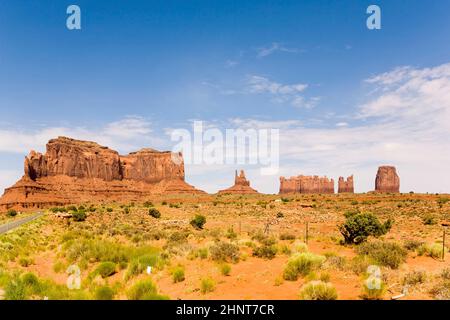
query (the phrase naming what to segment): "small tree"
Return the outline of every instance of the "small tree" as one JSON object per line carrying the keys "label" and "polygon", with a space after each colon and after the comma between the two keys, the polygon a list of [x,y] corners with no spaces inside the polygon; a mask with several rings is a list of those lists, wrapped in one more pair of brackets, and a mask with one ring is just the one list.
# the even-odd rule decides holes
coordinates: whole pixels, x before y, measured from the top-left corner
{"label": "small tree", "polygon": [[78,221],[78,222],[86,220],[87,215],[86,214],[84,210],[80,210],[82,211],[78,211],[72,212],[72,217],[74,221]]}
{"label": "small tree", "polygon": [[13,217],[17,215],[17,211],[13,209],[9,209],[7,212],[7,216],[9,217]]}
{"label": "small tree", "polygon": [[392,220],[388,219],[384,224],[380,223],[380,222],[376,216],[370,213],[358,213],[356,214],[347,214],[345,223],[339,226],[339,230],[344,237],[345,243],[350,244],[358,244],[362,242],[366,241],[369,236],[379,237],[387,233],[390,229],[392,225]]}
{"label": "small tree", "polygon": [[202,215],[197,214],[190,222],[190,223],[194,228],[199,229],[203,229],[203,227],[206,222],[206,217]]}
{"label": "small tree", "polygon": [[149,215],[155,218],[159,218],[161,217],[161,213],[155,208],[150,208],[149,211]]}

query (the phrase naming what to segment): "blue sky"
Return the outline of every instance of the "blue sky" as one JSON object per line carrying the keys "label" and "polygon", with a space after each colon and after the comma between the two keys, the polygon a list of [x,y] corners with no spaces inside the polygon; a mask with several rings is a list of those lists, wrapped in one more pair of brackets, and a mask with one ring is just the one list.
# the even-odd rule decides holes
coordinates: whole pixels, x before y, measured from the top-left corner
{"label": "blue sky", "polygon": [[[371,191],[377,166],[386,163],[396,165],[402,180],[402,191],[450,192],[449,154],[450,70],[450,1],[369,1],[357,0],[335,1],[112,1],[5,1],[0,2],[0,164],[0,188],[8,186],[21,175],[23,158],[31,147],[43,152],[47,138],[60,134],[97,140],[123,152],[146,146],[168,149],[173,145],[166,133],[169,128],[189,127],[192,120],[197,119],[225,128],[241,123],[256,123],[279,128],[282,136],[280,148],[282,169],[277,176],[260,176],[255,166],[244,166],[256,189],[266,192],[278,192],[278,175],[316,174],[332,176],[355,174],[357,191]],[[187,167],[187,181],[210,192],[230,185],[235,166]],[[82,29],[69,31],[66,27],[66,9],[72,3],[81,7]],[[379,5],[382,12],[382,30],[368,30],[366,8],[371,4]],[[293,89],[287,93],[274,88]]]}

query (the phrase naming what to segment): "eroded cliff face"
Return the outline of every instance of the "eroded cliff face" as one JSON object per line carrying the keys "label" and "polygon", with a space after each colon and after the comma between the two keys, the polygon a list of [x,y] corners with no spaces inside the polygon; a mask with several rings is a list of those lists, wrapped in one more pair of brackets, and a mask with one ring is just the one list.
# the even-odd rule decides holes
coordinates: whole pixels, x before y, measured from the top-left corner
{"label": "eroded cliff face", "polygon": [[181,154],[176,154],[177,162],[172,161],[172,153],[146,149],[123,156],[119,155],[118,152],[93,142],[77,140],[65,137],[59,137],[48,142],[45,155],[31,150],[24,162],[24,176],[12,187],[5,189],[5,193],[0,199],[0,208],[5,209],[12,208],[25,209],[92,201],[126,201],[131,200],[138,201],[152,194],[171,193],[204,193],[184,181],[185,173]]}
{"label": "eroded cliff face", "polygon": [[375,181],[375,192],[384,192],[399,193],[400,185],[400,179],[398,175],[394,166],[380,166],[378,169]]}
{"label": "eroded cliff face", "polygon": [[228,194],[226,193],[233,194],[257,194],[258,192],[250,186],[250,183],[246,178],[245,174],[243,170],[240,171],[239,176],[236,169],[235,176],[235,181],[234,185],[229,188],[222,190],[221,190],[217,193],[222,194]]}
{"label": "eroded cliff face", "polygon": [[293,193],[301,193],[305,194],[318,193],[323,193],[330,194],[334,193],[334,180],[326,177],[312,176],[308,176],[298,175],[300,176],[290,177],[291,178],[280,177],[280,194]]}
{"label": "eroded cliff face", "polygon": [[62,175],[79,178],[97,178],[107,181],[118,180],[122,179],[120,160],[118,152],[102,146],[94,142],[83,141],[62,137],[56,139],[52,139],[47,143],[45,156],[32,150],[25,160],[25,174],[33,180],[44,177]]}
{"label": "eroded cliff face", "polygon": [[344,179],[344,177],[339,177],[338,184],[338,193],[354,193],[354,186],[353,175]]}
{"label": "eroded cliff face", "polygon": [[181,161],[178,165],[172,161],[172,152],[161,152],[151,149],[143,149],[141,150],[130,154],[126,156],[120,156],[121,170],[123,179],[126,179],[138,181],[143,181],[149,183],[153,183],[169,179],[179,179],[184,180],[185,176],[184,167],[184,163]]}

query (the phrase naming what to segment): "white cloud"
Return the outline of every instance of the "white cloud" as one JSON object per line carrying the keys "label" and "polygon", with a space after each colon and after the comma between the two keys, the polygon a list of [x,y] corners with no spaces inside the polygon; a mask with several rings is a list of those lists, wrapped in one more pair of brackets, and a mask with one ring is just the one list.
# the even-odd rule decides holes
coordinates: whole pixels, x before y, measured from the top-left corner
{"label": "white cloud", "polygon": [[299,108],[311,108],[317,105],[320,97],[306,98],[301,94],[308,88],[308,84],[302,83],[288,84],[284,84],[273,81],[265,77],[257,75],[252,75],[247,78],[246,85],[247,85],[246,92],[253,94],[266,94],[270,96],[272,101],[276,103],[288,103],[293,106]]}
{"label": "white cloud", "polygon": [[78,139],[85,140],[94,141],[119,151],[124,152],[134,151],[146,146],[160,147],[164,142],[164,140],[152,134],[151,122],[141,117],[135,116],[129,116],[118,121],[106,124],[106,125],[97,129],[82,127],[51,127],[29,131],[31,130],[9,129],[0,129],[0,152],[26,154],[31,150],[45,151],[45,144],[51,139],[60,136],[66,136]]}
{"label": "white cloud", "polygon": [[272,44],[266,47],[262,47],[257,49],[257,57],[261,58],[266,57],[276,52],[280,52],[297,53],[301,51],[301,50],[294,48],[288,48],[277,42],[273,42]]}
{"label": "white cloud", "polygon": [[402,182],[402,190],[406,192],[412,190],[423,192],[450,192],[450,171],[448,167],[450,159],[450,64],[444,64],[436,67],[420,69],[409,67],[403,67],[372,77],[366,81],[376,89],[367,102],[358,108],[355,118],[363,118],[367,120],[353,126],[343,122],[329,128],[309,128],[302,126],[286,126],[280,130],[280,157],[286,168],[290,168],[288,175],[320,173],[334,176],[354,174],[359,192],[372,190],[377,166],[383,164],[392,164],[397,166]]}

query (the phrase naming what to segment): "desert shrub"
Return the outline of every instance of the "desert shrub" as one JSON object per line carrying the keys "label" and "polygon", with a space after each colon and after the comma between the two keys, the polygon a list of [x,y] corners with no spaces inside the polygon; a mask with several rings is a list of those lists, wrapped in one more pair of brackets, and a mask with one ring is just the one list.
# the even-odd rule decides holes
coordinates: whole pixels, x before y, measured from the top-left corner
{"label": "desert shrub", "polygon": [[435,225],[437,223],[436,219],[433,215],[427,214],[429,215],[425,215],[422,220],[424,225]]}
{"label": "desert shrub", "polygon": [[78,211],[77,207],[73,205],[71,205],[67,207],[67,211],[74,211],[72,212]]}
{"label": "desert shrub", "polygon": [[438,199],[437,202],[440,208],[442,208],[444,204],[445,204],[450,201],[450,198],[446,197],[442,197]]}
{"label": "desert shrub", "polygon": [[349,267],[351,271],[358,275],[366,272],[369,266],[373,264],[373,263],[372,259],[365,255],[361,256],[362,255],[357,255],[350,260]]}
{"label": "desert shrub", "polygon": [[175,283],[181,282],[185,280],[185,270],[183,266],[177,266],[173,268],[171,272],[173,281]]}
{"label": "desert shrub", "polygon": [[276,255],[278,250],[276,245],[263,245],[253,249],[253,251],[252,255],[258,257],[268,259],[273,259]]}
{"label": "desert shrub", "polygon": [[374,262],[376,264],[389,267],[393,269],[397,269],[401,263],[405,262],[407,255],[407,250],[400,245],[396,243],[376,241],[377,242],[370,242],[364,243],[360,245],[356,248],[356,252],[360,255],[365,255],[372,259]]}
{"label": "desert shrub", "polygon": [[290,256],[292,253],[292,251],[289,246],[288,246],[284,244],[283,244],[278,247],[278,251],[282,254],[284,254],[288,256]]}
{"label": "desert shrub", "polygon": [[234,230],[232,226],[230,227],[229,227],[225,236],[227,237],[225,238],[231,239],[235,239],[237,238],[237,234]]}
{"label": "desert shrub", "polygon": [[251,238],[253,240],[255,240],[261,243],[262,243],[268,239],[268,236],[265,234],[260,230],[259,230],[253,234]]}
{"label": "desert shrub", "polygon": [[337,292],[331,283],[320,281],[311,281],[304,285],[301,290],[300,294],[300,298],[304,300],[337,300]]}
{"label": "desert shrub", "polygon": [[216,283],[212,278],[206,277],[202,279],[200,285],[200,292],[204,294],[215,291]]}
{"label": "desert shrub", "polygon": [[219,242],[214,245],[210,247],[210,255],[212,260],[222,262],[231,262],[235,263],[239,261],[240,252],[239,251],[239,247],[236,245],[229,243],[223,242]]}
{"label": "desert shrub", "polygon": [[[443,249],[442,244],[436,243],[432,243],[434,244],[424,244],[420,246],[417,248],[417,252],[419,256],[426,255],[436,259],[442,258],[443,253]],[[448,249],[444,248],[445,252],[446,251]]]}
{"label": "desert shrub", "polygon": [[194,228],[199,229],[203,229],[203,227],[206,222],[206,217],[202,215],[197,214],[190,222],[190,223]]}
{"label": "desert shrub", "polygon": [[21,279],[23,283],[26,287],[32,288],[33,292],[37,293],[38,292],[41,290],[40,283],[40,282],[38,278],[35,274],[31,273],[26,273],[21,276]]}
{"label": "desert shrub", "polygon": [[363,299],[368,300],[378,300],[382,299],[386,291],[386,288],[384,283],[381,279],[377,279],[376,282],[371,281],[368,277],[363,283],[363,292],[361,296]]}
{"label": "desert shrub", "polygon": [[37,276],[32,273],[26,273],[22,275],[15,275],[11,277],[7,283],[5,290],[5,299],[10,300],[24,300],[28,298],[33,295],[37,295],[41,294],[42,290],[42,284],[37,277]]}
{"label": "desert shrub", "polygon": [[65,271],[66,267],[65,269],[66,265],[61,261],[56,261],[53,266],[53,271],[56,273],[60,273],[64,271]]}
{"label": "desert shrub", "polygon": [[13,209],[9,209],[6,214],[8,217],[15,217],[17,215],[17,211]]}
{"label": "desert shrub", "polygon": [[137,281],[127,292],[127,296],[129,300],[166,300],[169,298],[158,294],[157,286],[150,280],[148,279],[146,280]]}
{"label": "desert shrub", "polygon": [[150,201],[145,201],[143,205],[144,207],[148,208],[153,207],[153,203]]}
{"label": "desert shrub", "polygon": [[100,275],[102,278],[106,278],[112,275],[116,272],[116,265],[114,262],[106,261],[108,262],[103,262],[99,264],[95,270],[95,273]]}
{"label": "desert shrub", "polygon": [[190,233],[188,232],[180,231],[176,231],[172,233],[171,233],[167,239],[167,241],[165,247],[166,248],[171,248],[183,245],[187,243],[188,241],[187,239]]}
{"label": "desert shrub", "polygon": [[406,285],[410,285],[415,286],[413,285],[424,283],[426,280],[426,272],[424,271],[414,271],[405,275],[403,279],[403,284]]}
{"label": "desert shrub", "polygon": [[334,253],[325,253],[326,261],[327,266],[341,270],[342,270],[346,267],[347,263],[347,261],[345,257],[339,256]]}
{"label": "desert shrub", "polygon": [[72,214],[72,218],[73,220],[78,222],[85,221],[87,216],[85,212],[86,211],[73,211]]}
{"label": "desert shrub", "polygon": [[161,217],[161,213],[155,208],[149,208],[149,215],[155,218],[159,218]]}
{"label": "desert shrub", "polygon": [[125,206],[123,209],[123,213],[125,214],[129,214],[130,212],[130,207],[129,206]]}
{"label": "desert shrub", "polygon": [[442,270],[440,276],[442,279],[446,280],[450,280],[450,268],[446,268]]}
{"label": "desert shrub", "polygon": [[96,300],[113,300],[114,296],[114,290],[107,286],[101,286],[95,290],[94,296]]}
{"label": "desert shrub", "polygon": [[308,247],[306,243],[298,241],[293,242],[292,251],[296,253],[301,253],[306,252],[308,251]]}
{"label": "desert shrub", "polygon": [[282,240],[295,240],[296,236],[292,234],[286,233],[282,233],[281,235],[280,233],[279,239]]}
{"label": "desert shrub", "polygon": [[330,278],[331,278],[330,274],[326,272],[322,272],[320,275],[319,280],[320,278],[320,281],[326,282],[330,282]]}
{"label": "desert shrub", "polygon": [[403,245],[405,249],[407,249],[409,251],[415,251],[421,246],[424,244],[422,241],[414,240],[406,240]]}
{"label": "desert shrub", "polygon": [[197,249],[194,249],[189,253],[188,258],[191,260],[196,259],[194,258],[205,259],[208,257],[209,252],[207,248],[201,248]]}
{"label": "desert shrub", "polygon": [[149,250],[145,250],[140,254],[136,254],[132,259],[128,266],[127,270],[125,274],[125,279],[127,280],[132,277],[140,274],[146,270],[149,266],[153,268],[154,267],[162,270],[167,260],[155,249],[151,249]]}
{"label": "desert shrub", "polygon": [[219,268],[222,275],[227,276],[229,275],[231,271],[231,267],[230,265],[226,263],[223,263],[219,265]]}
{"label": "desert shrub", "polygon": [[113,208],[108,207],[107,209],[106,207],[106,211],[109,213],[113,212]]}
{"label": "desert shrub", "polygon": [[283,218],[284,216],[285,215],[281,212],[278,212],[276,216],[278,218]]}
{"label": "desert shrub", "polygon": [[359,214],[355,214],[347,215],[345,223],[339,226],[339,229],[344,238],[345,243],[350,244],[358,244],[362,242],[366,241],[369,236],[379,237],[387,233],[390,229],[392,225],[392,220],[387,220],[384,224],[380,223],[380,222],[376,216],[370,213],[363,213]]}
{"label": "desert shrub", "polygon": [[9,281],[5,289],[5,294],[4,296],[6,300],[23,300],[27,299],[27,295],[26,288],[22,281],[19,279],[16,279]]}
{"label": "desert shrub", "polygon": [[282,276],[277,276],[274,281],[274,285],[277,286],[279,286],[283,284],[284,280]]}
{"label": "desert shrub", "polygon": [[19,262],[19,265],[23,267],[27,267],[33,264],[33,259],[26,257],[21,257],[18,262]]}
{"label": "desert shrub", "polygon": [[308,274],[312,271],[320,267],[326,259],[324,256],[314,254],[312,253],[306,252],[304,253],[300,253],[293,256],[289,259],[283,273],[283,278],[286,280],[294,281],[298,279],[299,275],[303,275],[304,276]]}
{"label": "desert shrub", "polygon": [[450,281],[448,280],[443,280],[445,281],[440,281],[436,284],[433,287],[430,291],[430,293],[435,299],[440,300],[450,300]]}

